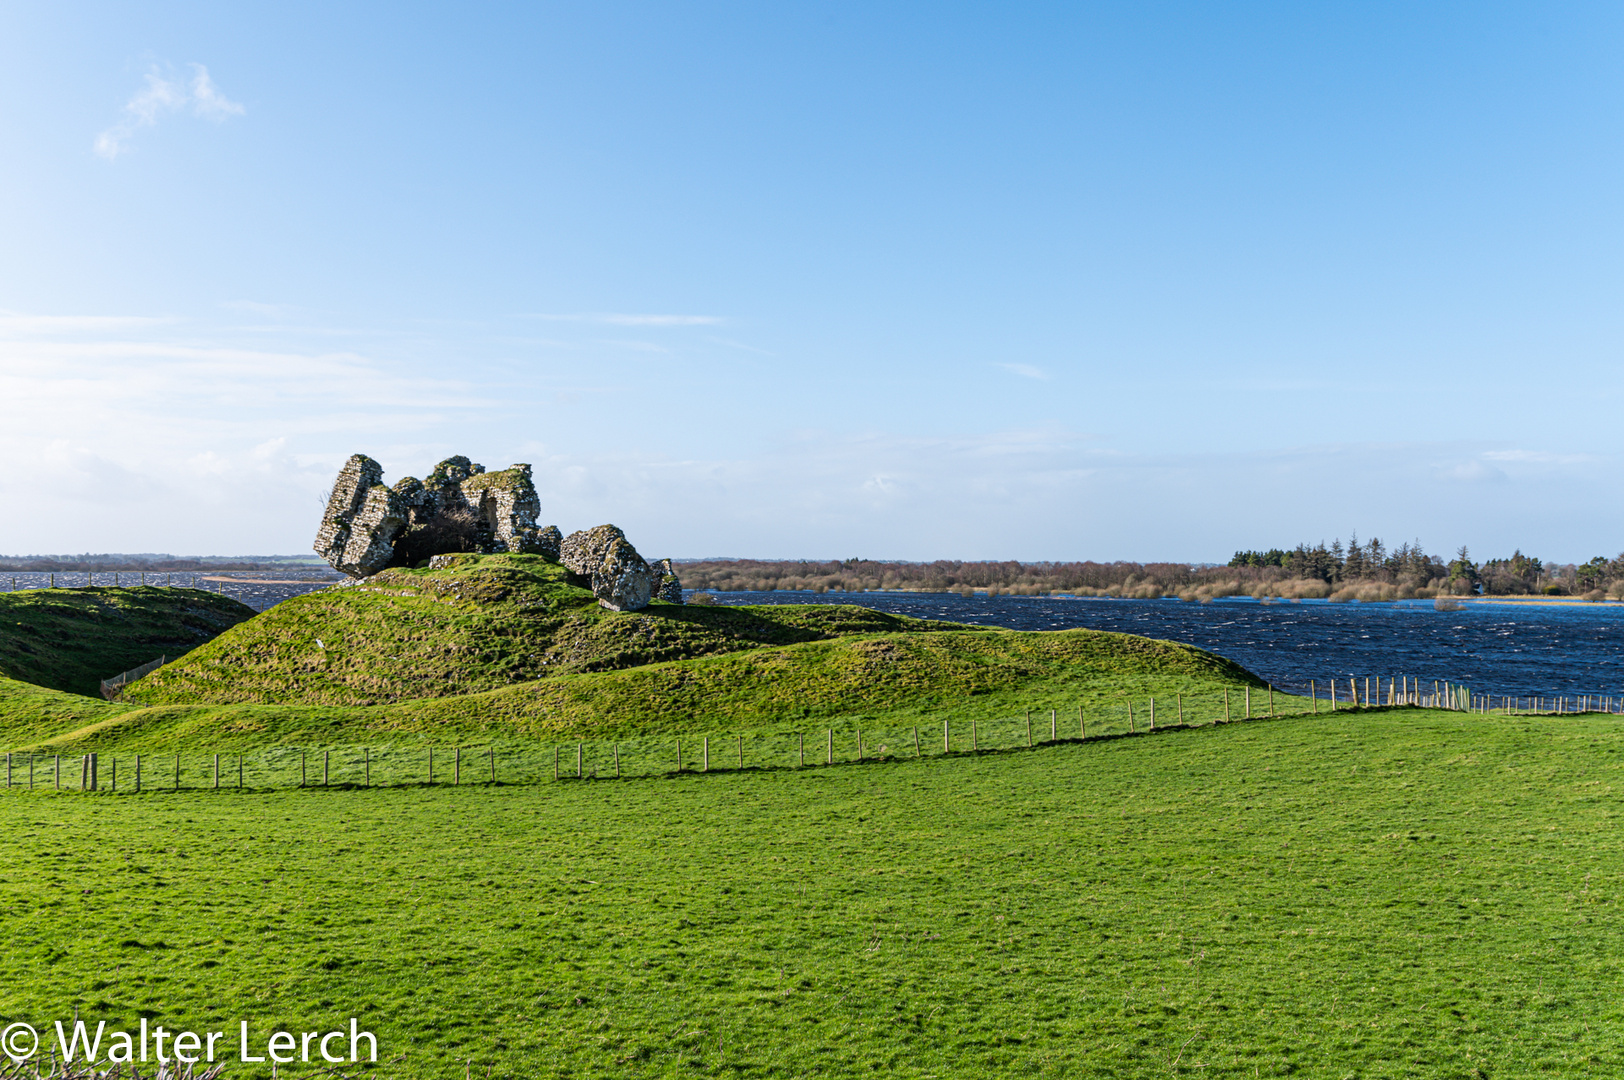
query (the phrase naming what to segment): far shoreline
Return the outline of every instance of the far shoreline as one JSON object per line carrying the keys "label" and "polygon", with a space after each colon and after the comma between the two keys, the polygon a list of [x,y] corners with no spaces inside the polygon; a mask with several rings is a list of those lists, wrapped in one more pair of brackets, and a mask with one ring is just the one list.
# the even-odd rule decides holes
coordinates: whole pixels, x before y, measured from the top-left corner
{"label": "far shoreline", "polygon": [[[1185,600],[1174,593],[1158,597],[1119,597],[1081,594],[1057,590],[1037,595],[1017,594],[1000,589],[998,596],[990,596],[988,587],[977,587],[972,590],[974,596],[993,599],[1037,599],[1174,601],[1204,603],[1223,601],[1250,602],[1269,605],[1289,603],[1344,604],[1386,604],[1406,602],[1424,604],[1441,599],[1466,605],[1559,606],[1595,607],[1624,606],[1624,600],[1587,600],[1582,598],[1537,595],[1408,597],[1379,600],[1351,598],[1337,600],[1325,597],[1293,597],[1233,595],[1214,597],[1203,600]],[[897,588],[862,590],[826,590],[785,588],[771,589],[708,589],[684,589],[689,594],[728,595],[786,593],[851,597],[884,594],[898,594],[928,596],[955,596],[968,599],[959,589],[917,589]]]}

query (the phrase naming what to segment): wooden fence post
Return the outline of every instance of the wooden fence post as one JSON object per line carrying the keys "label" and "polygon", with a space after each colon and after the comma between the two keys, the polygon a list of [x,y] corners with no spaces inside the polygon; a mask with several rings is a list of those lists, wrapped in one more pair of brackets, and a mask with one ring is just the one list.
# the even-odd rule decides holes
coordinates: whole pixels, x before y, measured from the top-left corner
{"label": "wooden fence post", "polygon": [[950,753],[950,730],[949,725],[950,721],[945,718],[943,723],[944,741],[944,754]]}
{"label": "wooden fence post", "polygon": [[1156,726],[1155,705],[1155,701],[1154,697],[1150,697],[1149,702],[1149,717],[1148,730],[1154,731]]}
{"label": "wooden fence post", "polygon": [[1317,690],[1314,679],[1310,679],[1312,707],[1313,713],[1317,715]]}
{"label": "wooden fence post", "polygon": [[680,741],[680,738],[675,739],[676,745],[677,773],[683,771],[683,760]]}
{"label": "wooden fence post", "polygon": [[621,777],[620,763],[618,753],[618,743],[612,744],[614,757],[615,775],[617,779]]}
{"label": "wooden fence post", "polygon": [[804,745],[804,733],[797,732],[798,765],[804,767],[805,762]]}
{"label": "wooden fence post", "polygon": [[1268,688],[1268,694],[1269,714],[1270,718],[1275,718],[1275,713],[1272,682]]}
{"label": "wooden fence post", "polygon": [[330,785],[330,749],[324,750],[323,773],[323,781],[322,785],[324,788]]}
{"label": "wooden fence post", "polygon": [[1029,748],[1033,745],[1030,717],[1030,709],[1026,710],[1025,724],[1026,734],[1026,741]]}
{"label": "wooden fence post", "polygon": [[213,789],[218,791],[219,785],[219,759],[220,755],[217,753],[213,755]]}
{"label": "wooden fence post", "polygon": [[496,784],[496,767],[494,755],[494,743],[488,750],[491,779],[492,784]]}
{"label": "wooden fence post", "polygon": [[703,738],[703,761],[702,772],[708,772],[709,761],[708,746],[708,735]]}
{"label": "wooden fence post", "polygon": [[1128,718],[1130,727],[1130,733],[1136,733],[1135,723],[1132,703],[1130,699],[1127,703]]}
{"label": "wooden fence post", "polygon": [[972,723],[972,748],[973,752],[978,752],[979,748],[978,735],[978,723],[973,718]]}
{"label": "wooden fence post", "polygon": [[364,787],[370,787],[370,747],[364,747]]}
{"label": "wooden fence post", "polygon": [[[135,757],[135,776],[134,780],[135,792],[139,793],[140,789],[141,775],[141,758],[138,753]],[[30,786],[32,789],[32,761],[30,764]]]}
{"label": "wooden fence post", "polygon": [[742,734],[737,736],[738,756],[738,768],[742,770],[744,767],[744,758],[743,741]]}
{"label": "wooden fence post", "polygon": [[860,762],[864,761],[864,751],[862,733],[859,728],[856,733],[857,737],[857,745],[858,751],[857,760]]}
{"label": "wooden fence post", "polygon": [[1050,742],[1053,743],[1057,741],[1057,718],[1055,709],[1051,709],[1051,733]]}
{"label": "wooden fence post", "polygon": [[827,734],[827,764],[833,765],[833,740],[832,729],[828,729]]}
{"label": "wooden fence post", "polygon": [[1250,688],[1248,685],[1245,689],[1244,717],[1247,721],[1251,719]]}
{"label": "wooden fence post", "polygon": [[1180,726],[1184,726],[1184,713],[1182,705],[1182,693],[1177,693],[1176,697],[1178,720]]}
{"label": "wooden fence post", "polygon": [[460,746],[454,747],[454,786],[460,785]]}
{"label": "wooden fence post", "polygon": [[577,750],[577,779],[584,779],[584,741],[578,741]]}

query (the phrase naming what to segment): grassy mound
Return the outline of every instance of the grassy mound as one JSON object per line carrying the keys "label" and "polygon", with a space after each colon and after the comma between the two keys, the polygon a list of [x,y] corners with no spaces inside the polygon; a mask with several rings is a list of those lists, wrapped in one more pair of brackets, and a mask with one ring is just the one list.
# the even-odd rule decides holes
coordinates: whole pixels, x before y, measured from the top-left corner
{"label": "grassy mound", "polygon": [[126,696],[146,704],[199,704],[368,705],[477,693],[539,680],[858,635],[966,629],[954,624],[889,615],[850,606],[687,607],[658,602],[639,612],[608,612],[561,566],[537,556],[464,556],[445,570],[390,569],[359,583],[289,599],[131,687]]}
{"label": "grassy mound", "polygon": [[79,695],[99,695],[100,681],[165,655],[175,656],[199,646],[253,616],[254,610],[231,599],[195,589],[143,587],[119,588],[36,589],[0,594],[0,676]]}
{"label": "grassy mound", "polygon": [[252,704],[135,706],[81,702],[56,712],[49,731],[39,719],[37,693],[12,696],[15,685],[0,684],[0,742],[12,750],[45,743],[58,748],[192,748],[219,751],[271,745],[554,740],[812,727],[903,725],[948,715],[964,720],[1002,716],[1040,701],[1067,714],[1116,712],[1129,697],[1188,695],[1259,684],[1243,668],[1194,647],[1119,634],[1074,629],[1062,632],[948,631],[837,638],[611,671],[561,676],[497,690],[365,707]]}
{"label": "grassy mound", "polygon": [[630,781],[565,782],[546,789],[498,786],[88,797],[0,791],[0,827],[21,869],[0,879],[0,903],[18,927],[0,994],[0,1015],[44,1022],[75,1015],[133,1031],[144,1017],[189,1030],[224,1029],[235,1061],[237,1016],[261,1047],[268,1031],[347,1031],[351,1015],[376,1036],[387,1076],[1088,1077],[1615,1077],[1624,1069],[1617,987],[1624,937],[1624,852],[1615,793],[1624,761],[1624,727],[1616,717],[1508,718],[1398,710],[1220,727],[1000,755]]}
{"label": "grassy mound", "polygon": [[904,725],[949,715],[965,720],[1005,716],[1038,700],[1054,702],[1069,716],[1117,709],[1128,697],[1204,693],[1260,683],[1235,664],[1193,647],[1095,631],[1021,633],[888,615],[853,606],[688,607],[661,603],[638,612],[608,612],[559,565],[535,556],[466,556],[442,571],[392,569],[360,583],[291,599],[232,629],[129,688],[121,704],[44,698],[39,690],[0,680],[0,745],[13,750],[33,747],[228,751],[270,746],[513,743],[698,733]]}

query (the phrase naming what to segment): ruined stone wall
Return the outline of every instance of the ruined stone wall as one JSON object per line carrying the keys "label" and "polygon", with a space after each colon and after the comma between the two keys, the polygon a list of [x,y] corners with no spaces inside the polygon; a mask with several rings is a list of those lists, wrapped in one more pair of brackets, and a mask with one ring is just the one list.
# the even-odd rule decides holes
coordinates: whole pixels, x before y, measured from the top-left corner
{"label": "ruined stone wall", "polygon": [[651,568],[616,526],[604,525],[563,537],[557,526],[537,526],[541,505],[533,484],[531,465],[522,463],[494,473],[460,455],[441,461],[425,481],[406,476],[390,488],[382,484],[383,466],[364,454],[355,454],[340,469],[313,546],[333,567],[354,578],[367,577],[391,565],[418,564],[448,555],[472,551],[535,554],[560,561],[574,573],[588,579],[601,605],[612,610],[638,610],[655,598],[681,604],[681,586],[668,559]]}

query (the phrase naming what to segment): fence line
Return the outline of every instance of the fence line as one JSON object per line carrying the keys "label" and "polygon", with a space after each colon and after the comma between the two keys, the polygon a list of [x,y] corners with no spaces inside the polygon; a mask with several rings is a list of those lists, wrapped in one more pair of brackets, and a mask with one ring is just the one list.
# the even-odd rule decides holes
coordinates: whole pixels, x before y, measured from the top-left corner
{"label": "fence line", "polygon": [[[203,572],[166,572],[162,573],[143,571],[101,571],[102,582],[97,586],[95,571],[61,571],[57,572],[29,571],[30,575],[44,575],[48,581],[44,584],[18,586],[20,574],[9,575],[10,592],[45,589],[106,587],[127,588],[150,586],[155,587],[203,588],[201,581]],[[79,583],[73,583],[67,579],[83,576],[85,580]],[[135,584],[126,583],[122,578],[137,577]],[[60,585],[56,582],[59,573],[66,580]],[[147,581],[149,573],[155,579],[162,577],[162,581]],[[175,576],[183,579],[179,586],[174,583]],[[113,579],[111,583],[105,580],[108,576]]]}
{"label": "fence line", "polygon": [[0,591],[19,592],[51,589],[118,588],[154,587],[161,588],[189,588],[230,597],[260,612],[300,592],[286,592],[288,586],[306,586],[305,591],[314,591],[337,583],[336,579],[313,579],[308,582],[261,581],[251,578],[240,578],[224,581],[207,581],[207,575],[232,571],[198,571],[168,572],[125,570],[121,571],[29,571],[12,574],[0,573]]}
{"label": "fence line", "polygon": [[[4,754],[4,787],[127,794],[156,791],[351,788],[478,784],[534,784],[551,781],[670,776],[744,769],[799,768],[1010,751],[1142,735],[1241,721],[1393,707],[1485,712],[1493,710],[1548,715],[1622,711],[1624,699],[1608,695],[1518,698],[1473,693],[1466,685],[1438,681],[1429,687],[1412,678],[1338,677],[1327,681],[1323,697],[1317,680],[1309,680],[1309,695],[1277,698],[1272,685],[1255,698],[1249,686],[1235,702],[1229,690],[1174,695],[1162,710],[1179,718],[1172,724],[1158,722],[1155,696],[1138,699],[1144,711],[1137,715],[1133,698],[1104,709],[1083,704],[1062,723],[1063,710],[1051,707],[1048,732],[1034,731],[1030,712],[957,724],[942,716],[940,749],[927,737],[931,724],[826,731],[824,751],[807,764],[805,729],[725,735],[719,760],[711,760],[711,735],[636,736],[618,740],[509,745],[281,747],[231,753],[87,754],[65,756],[53,753],[17,752]],[[310,751],[320,750],[319,781],[310,768]],[[473,772],[464,776],[463,751],[472,754]]]}
{"label": "fence line", "polygon": [[124,686],[141,678],[167,663],[167,655],[114,676],[110,679],[102,680],[100,685],[102,695],[109,701],[115,700]]}

